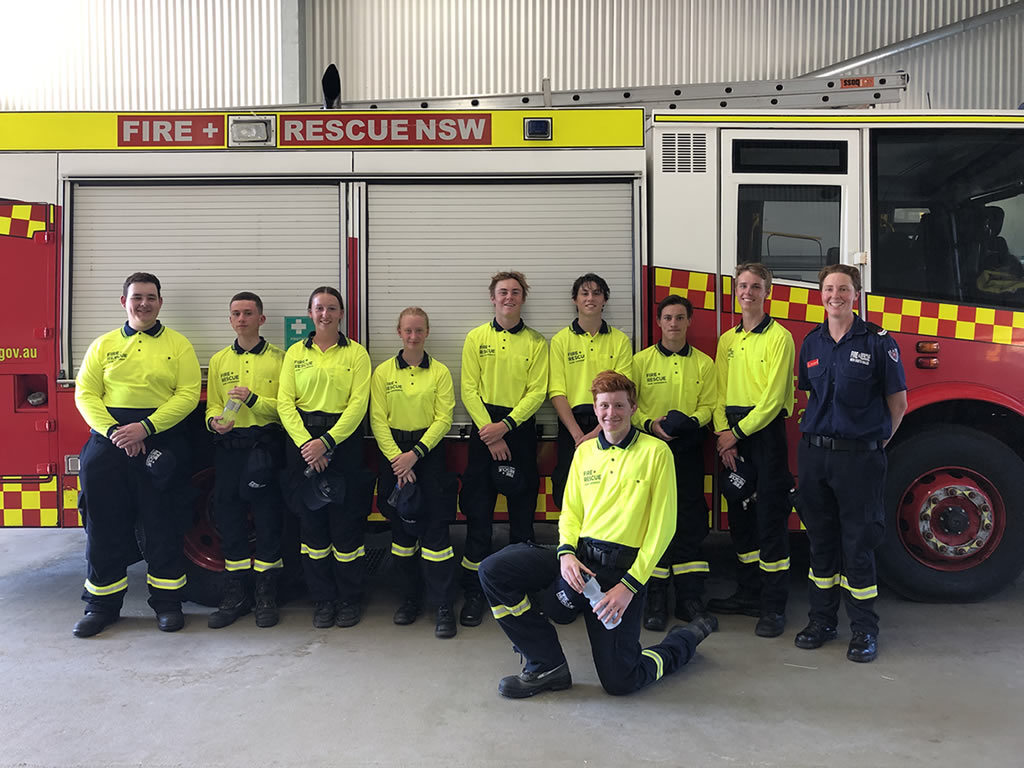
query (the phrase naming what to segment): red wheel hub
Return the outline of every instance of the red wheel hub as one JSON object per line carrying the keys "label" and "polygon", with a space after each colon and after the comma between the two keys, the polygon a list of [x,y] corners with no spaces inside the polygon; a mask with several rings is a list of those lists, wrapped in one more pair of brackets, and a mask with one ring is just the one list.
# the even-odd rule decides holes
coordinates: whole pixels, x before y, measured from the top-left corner
{"label": "red wheel hub", "polygon": [[192,483],[199,493],[194,506],[193,526],[185,533],[184,544],[184,553],[187,559],[206,570],[219,571],[224,570],[224,560],[221,552],[219,536],[214,526],[210,512],[212,502],[214,473],[212,469],[207,469],[194,476]]}
{"label": "red wheel hub", "polygon": [[984,475],[963,467],[944,467],[921,475],[903,493],[898,512],[899,535],[903,544],[915,559],[931,568],[944,571],[960,571],[975,567],[995,552],[1002,537],[1006,516],[1003,500],[995,487]]}

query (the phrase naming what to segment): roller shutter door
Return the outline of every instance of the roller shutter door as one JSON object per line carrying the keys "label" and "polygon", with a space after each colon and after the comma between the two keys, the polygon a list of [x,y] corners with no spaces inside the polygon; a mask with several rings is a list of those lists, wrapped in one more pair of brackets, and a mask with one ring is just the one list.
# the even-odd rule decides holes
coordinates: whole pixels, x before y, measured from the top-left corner
{"label": "roller shutter door", "polygon": [[87,347],[97,336],[123,324],[126,318],[118,300],[123,280],[134,271],[150,271],[161,280],[164,299],[160,320],[191,339],[202,366],[206,367],[212,354],[234,340],[228,321],[228,301],[234,293],[249,289],[262,297],[267,318],[262,335],[280,347],[284,339],[284,315],[304,315],[310,289],[325,283],[343,288],[339,235],[339,185],[234,185],[92,186],[82,184],[73,190],[69,323],[72,376],[77,371]]}
{"label": "roller shutter door", "polygon": [[[585,272],[596,272],[609,283],[611,298],[604,312],[608,322],[634,338],[637,257],[635,246],[634,187],[632,181],[615,180],[604,183],[442,184],[369,184],[367,195],[367,286],[370,353],[375,366],[402,348],[395,331],[398,314],[405,306],[416,305],[426,309],[432,325],[426,349],[452,369],[457,393],[455,425],[471,423],[458,395],[462,345],[467,331],[494,317],[487,289],[491,275],[502,269],[524,272],[531,288],[522,314],[525,322],[549,339],[576,316],[570,295],[574,279]],[[547,402],[538,415],[547,435],[554,435],[557,417]]]}

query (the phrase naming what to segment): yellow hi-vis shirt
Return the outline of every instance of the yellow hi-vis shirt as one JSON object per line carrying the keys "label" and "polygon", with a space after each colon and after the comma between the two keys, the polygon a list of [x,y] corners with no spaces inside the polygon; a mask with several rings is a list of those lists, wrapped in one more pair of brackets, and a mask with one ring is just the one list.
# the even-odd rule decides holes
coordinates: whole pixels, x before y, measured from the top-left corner
{"label": "yellow hi-vis shirt", "polygon": [[313,341],[313,332],[306,340],[294,343],[287,351],[282,365],[278,394],[278,412],[283,425],[296,446],[301,446],[312,438],[302,421],[299,410],[341,414],[336,423],[321,439],[331,449],[354,433],[366,415],[369,398],[371,369],[370,359],[364,347],[339,333],[339,342],[323,352]]}
{"label": "yellow hi-vis shirt", "polygon": [[697,421],[700,427],[705,427],[712,419],[717,397],[717,378],[713,362],[709,356],[687,343],[679,352],[671,352],[659,342],[643,350],[634,357],[633,364],[637,389],[637,409],[633,416],[633,423],[646,431],[651,432],[651,422],[666,415],[671,410],[677,410]]}
{"label": "yellow hi-vis shirt", "polygon": [[762,429],[782,412],[787,415],[793,412],[795,346],[791,333],[773,318],[768,316],[751,331],[744,331],[741,323],[722,334],[719,340],[715,362],[718,375],[718,395],[714,418],[715,431],[730,429],[724,412],[727,406],[754,407],[733,429],[735,436],[741,439]]}
{"label": "yellow hi-vis shirt", "polygon": [[592,336],[581,327],[577,319],[569,326],[556,333],[550,342],[548,397],[565,396],[570,407],[592,404],[593,398],[590,389],[594,378],[603,371],[610,370],[620,373],[633,380],[632,345],[626,334],[603,321],[598,333]]}
{"label": "yellow hi-vis shirt", "polygon": [[75,399],[77,408],[91,428],[102,435],[108,435],[118,424],[107,408],[121,408],[156,409],[149,417],[141,420],[148,434],[166,431],[183,420],[198,405],[201,388],[201,374],[199,364],[191,343],[181,334],[157,322],[152,328],[139,333],[126,324],[95,339],[86,352],[76,380]]}
{"label": "yellow hi-vis shirt", "polygon": [[237,341],[213,355],[208,368],[206,420],[209,430],[210,419],[221,416],[230,390],[240,386],[248,388],[251,393],[234,417],[234,428],[242,428],[280,423],[277,407],[277,398],[281,368],[285,352],[261,337],[260,341],[250,350],[243,350]]}
{"label": "yellow hi-vis shirt", "polygon": [[381,363],[374,371],[371,384],[370,424],[380,450],[389,461],[400,455],[401,451],[391,433],[391,429],[406,431],[427,430],[412,449],[421,459],[438,444],[451,427],[455,402],[452,376],[447,366],[425,353],[421,363],[415,366],[408,364],[400,351],[397,356]]}
{"label": "yellow hi-vis shirt", "polygon": [[620,444],[614,445],[608,443],[603,432],[595,439],[585,441],[576,450],[568,477],[559,523],[559,556],[569,552],[576,553],[580,538],[591,538],[639,549],[637,557],[621,581],[635,594],[648,580],[675,533],[677,494],[673,456],[666,442],[632,428]]}
{"label": "yellow hi-vis shirt", "polygon": [[470,331],[467,335],[463,346],[461,380],[461,394],[463,403],[478,429],[492,422],[484,404],[513,409],[503,421],[510,430],[534,415],[545,400],[548,380],[548,349],[543,336],[520,321],[515,327],[506,332],[495,319]]}

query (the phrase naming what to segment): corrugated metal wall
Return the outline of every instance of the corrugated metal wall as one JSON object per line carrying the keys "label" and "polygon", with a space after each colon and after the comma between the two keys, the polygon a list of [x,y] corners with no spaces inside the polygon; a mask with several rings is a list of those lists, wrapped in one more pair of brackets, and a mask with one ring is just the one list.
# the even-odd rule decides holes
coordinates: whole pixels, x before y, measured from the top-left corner
{"label": "corrugated metal wall", "polygon": [[4,29],[0,55],[0,110],[149,110],[210,108],[240,105],[273,104],[281,102],[281,0],[39,0],[34,3],[5,0],[0,16]]}
{"label": "corrugated metal wall", "polygon": [[[307,0],[307,102],[319,102],[319,76],[326,63],[336,62],[342,72],[343,99],[372,99],[539,91],[542,78],[549,75],[554,90],[761,79],[791,78],[1011,3],[1003,0],[650,0]],[[1024,98],[1024,14],[872,64],[871,71],[908,70],[912,84],[901,106],[947,108],[1016,108]]]}
{"label": "corrugated metal wall", "polygon": [[[326,64],[336,61],[342,73],[344,98],[361,99],[502,93],[537,90],[546,75],[556,90],[732,80],[791,78],[1016,1],[1010,0],[148,0],[40,0],[34,3],[7,0],[0,15],[6,33],[0,51],[0,110],[66,110],[188,109],[319,101],[319,77]],[[903,107],[1014,108],[1024,100],[1024,15],[1020,15],[872,64],[874,71],[905,69],[913,76]],[[299,45],[282,41],[282,20],[301,24]],[[299,79],[287,70],[304,53],[305,69]]]}

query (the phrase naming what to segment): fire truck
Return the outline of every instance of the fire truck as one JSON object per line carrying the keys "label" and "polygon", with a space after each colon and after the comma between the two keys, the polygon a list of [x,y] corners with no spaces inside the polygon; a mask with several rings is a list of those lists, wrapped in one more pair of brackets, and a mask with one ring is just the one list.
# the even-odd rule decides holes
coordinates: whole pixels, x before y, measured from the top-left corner
{"label": "fire truck", "polygon": [[[423,306],[433,319],[428,348],[458,376],[463,336],[492,313],[486,287],[493,271],[512,268],[525,272],[531,285],[523,319],[549,338],[575,316],[568,292],[575,276],[594,270],[612,286],[605,319],[630,334],[637,349],[656,340],[651,307],[671,292],[689,297],[696,309],[690,339],[711,355],[720,332],[739,321],[730,279],[737,262],[762,261],[776,274],[767,310],[801,339],[824,316],[815,276],[823,265],[842,261],[861,268],[865,287],[859,310],[898,339],[907,372],[910,410],[888,450],[887,537],[878,554],[884,582],[911,599],[972,600],[987,597],[1017,577],[1024,565],[1024,116],[1018,113],[957,113],[806,109],[891,100],[891,89],[906,86],[905,76],[621,92],[611,108],[594,93],[530,94],[499,104],[480,99],[345,105],[345,109],[250,110],[178,113],[0,113],[0,527],[79,527],[77,460],[88,431],[74,404],[74,378],[89,342],[125,321],[118,296],[124,276],[136,270],[155,272],[164,285],[161,319],[190,338],[202,364],[233,338],[227,319],[227,300],[238,290],[253,290],[264,299],[268,340],[286,346],[309,332],[305,301],[313,285],[337,284],[346,298],[345,332],[366,345],[375,365],[396,352],[395,319],[407,305]],[[213,471],[200,465],[195,472],[195,522],[185,544],[193,579],[223,569],[209,508]],[[548,476],[554,464],[555,413],[546,405],[539,414],[541,479],[536,519],[557,520]],[[464,467],[469,418],[460,403],[444,449],[454,472]],[[706,481],[715,526],[726,529],[729,512],[714,490],[714,466],[709,452]],[[789,420],[792,468],[805,395],[798,391]]]}

